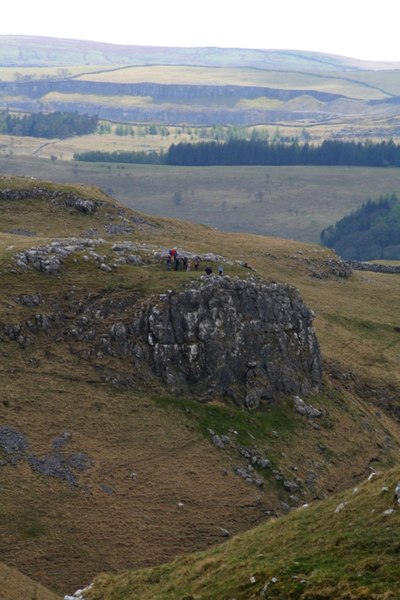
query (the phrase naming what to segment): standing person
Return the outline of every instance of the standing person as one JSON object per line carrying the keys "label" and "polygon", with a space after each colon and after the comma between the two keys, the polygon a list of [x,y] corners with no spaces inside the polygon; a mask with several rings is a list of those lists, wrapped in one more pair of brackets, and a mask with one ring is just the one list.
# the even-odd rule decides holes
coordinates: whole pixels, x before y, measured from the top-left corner
{"label": "standing person", "polygon": [[176,253],[175,252],[174,259],[174,270],[177,271],[178,271],[180,264],[180,258],[178,254]]}
{"label": "standing person", "polygon": [[189,257],[187,260],[187,269],[185,270],[190,271],[191,271],[191,260]]}
{"label": "standing person", "polygon": [[200,264],[200,257],[198,256],[197,255],[194,259],[194,263],[195,271],[198,271],[198,268]]}
{"label": "standing person", "polygon": [[167,270],[170,271],[171,271],[172,258],[170,254],[169,253],[166,260],[167,266]]}
{"label": "standing person", "polygon": [[224,270],[223,266],[221,265],[219,265],[218,268],[218,274],[219,276],[223,276]]}
{"label": "standing person", "polygon": [[183,270],[185,271],[189,270],[187,268],[188,263],[188,259],[185,255],[182,260],[182,262]]}

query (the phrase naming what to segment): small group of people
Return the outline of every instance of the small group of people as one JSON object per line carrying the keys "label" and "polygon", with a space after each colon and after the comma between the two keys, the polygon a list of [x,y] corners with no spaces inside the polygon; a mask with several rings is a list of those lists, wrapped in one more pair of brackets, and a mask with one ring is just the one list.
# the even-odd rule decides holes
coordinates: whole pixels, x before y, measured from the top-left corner
{"label": "small group of people", "polygon": [[191,271],[192,265],[197,272],[200,265],[201,260],[199,256],[197,256],[192,259],[185,256],[179,255],[176,248],[172,248],[168,253],[166,263],[167,261],[167,269],[169,272],[172,268],[176,271],[180,270],[187,271]]}
{"label": "small group of people", "polygon": [[[168,251],[166,262],[168,271],[175,270],[191,271],[193,266],[195,271],[198,271],[202,259],[198,256],[193,257],[195,258],[190,258],[186,256],[182,256],[177,252],[177,248],[174,247]],[[212,267],[208,265],[205,269],[206,275],[211,275],[213,271]],[[218,275],[223,277],[224,270],[222,265],[218,265]]]}

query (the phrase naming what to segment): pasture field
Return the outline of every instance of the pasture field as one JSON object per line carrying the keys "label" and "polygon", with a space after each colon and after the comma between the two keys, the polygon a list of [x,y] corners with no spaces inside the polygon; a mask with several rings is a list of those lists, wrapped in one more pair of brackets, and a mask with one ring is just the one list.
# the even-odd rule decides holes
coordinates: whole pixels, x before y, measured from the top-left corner
{"label": "pasture field", "polygon": [[57,67],[0,67],[0,80],[11,82],[23,78],[38,79],[71,78],[89,81],[116,83],[134,83],[149,82],[162,84],[254,86],[287,90],[313,90],[341,94],[347,97],[366,100],[371,99],[381,99],[400,93],[400,79],[396,70],[337,72],[329,72],[265,69],[246,67],[217,67],[174,65],[156,65],[114,66],[92,64],[94,65],[74,65],[63,68]]}
{"label": "pasture field", "polygon": [[126,206],[156,216],[166,216],[208,225],[224,231],[253,233],[302,241],[318,242],[321,230],[344,216],[368,200],[393,192],[400,196],[400,170],[385,168],[337,167],[173,167],[164,166],[74,162],[61,160],[53,161],[32,157],[0,158],[0,173],[37,177],[59,183],[79,183],[98,186],[106,193],[114,197]]}
{"label": "pasture field", "polygon": [[357,73],[352,73],[346,77],[342,72],[325,74],[321,73],[242,68],[219,68],[192,66],[149,65],[108,69],[93,68],[76,78],[88,81],[97,81],[117,83],[140,83],[144,81],[166,84],[199,85],[224,85],[269,87],[281,89],[314,90],[339,94],[349,97],[362,99],[383,98],[389,94],[383,89],[386,82],[393,87],[396,78],[388,76],[385,71],[371,74],[369,78],[358,77]]}

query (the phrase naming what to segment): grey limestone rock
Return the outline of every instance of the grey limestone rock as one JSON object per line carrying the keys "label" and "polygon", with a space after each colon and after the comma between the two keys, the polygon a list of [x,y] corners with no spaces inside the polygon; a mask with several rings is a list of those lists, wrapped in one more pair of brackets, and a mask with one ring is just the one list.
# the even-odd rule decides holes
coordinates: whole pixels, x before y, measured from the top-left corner
{"label": "grey limestone rock", "polygon": [[307,405],[299,396],[294,396],[294,400],[296,412],[304,416],[311,418],[320,418],[323,414],[322,410],[315,408],[311,405]]}
{"label": "grey limestone rock", "polygon": [[284,480],[283,482],[283,486],[288,492],[292,493],[298,490],[299,488],[298,484],[295,482],[291,480]]}
{"label": "grey limestone rock", "polygon": [[23,294],[15,298],[15,301],[25,306],[32,307],[39,306],[43,301],[43,299],[41,295],[37,294]]}
{"label": "grey limestone rock", "polygon": [[228,395],[247,408],[257,408],[262,401],[270,399],[279,394],[309,394],[320,387],[322,369],[319,345],[312,324],[314,315],[304,304],[297,290],[287,285],[261,282],[253,278],[245,280],[227,277],[203,277],[191,283],[184,291],[173,291],[147,304],[131,329],[136,338],[136,346],[141,348],[141,360],[136,360],[137,368],[144,360],[155,373],[178,393],[187,393],[199,396]]}
{"label": "grey limestone rock", "polygon": [[49,189],[37,187],[30,187],[23,189],[10,189],[8,188],[0,190],[0,201],[22,201],[28,199],[45,199],[54,204],[62,204],[85,214],[90,214],[95,212],[98,207],[102,206],[105,203],[99,200],[83,198],[72,192],[57,191]]}
{"label": "grey limestone rock", "polygon": [[7,425],[2,425],[0,428],[0,456],[3,459],[0,463],[7,464],[16,464],[18,461],[23,459],[27,452],[28,444],[26,437],[22,433]]}
{"label": "grey limestone rock", "polygon": [[218,448],[223,449],[225,448],[225,445],[220,436],[216,434],[214,434],[211,439],[212,439],[213,444]]}
{"label": "grey limestone rock", "polygon": [[76,453],[67,455],[59,451],[57,451],[50,454],[40,457],[33,455],[29,456],[28,461],[33,471],[40,473],[42,475],[49,477],[54,477],[66,481],[70,486],[74,486],[78,485],[74,471],[82,472],[88,468],[90,463],[89,458],[85,453]]}

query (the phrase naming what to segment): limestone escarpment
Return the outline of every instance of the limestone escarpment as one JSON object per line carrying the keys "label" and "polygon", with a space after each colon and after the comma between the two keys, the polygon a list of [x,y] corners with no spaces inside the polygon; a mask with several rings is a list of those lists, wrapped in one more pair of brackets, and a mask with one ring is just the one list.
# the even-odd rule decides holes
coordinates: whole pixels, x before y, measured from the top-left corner
{"label": "limestone escarpment", "polygon": [[312,325],[313,313],[304,304],[297,290],[287,285],[261,282],[253,278],[242,280],[236,278],[205,277],[193,282],[183,291],[164,294],[157,303],[148,303],[134,324],[116,334],[117,329],[114,324],[114,335],[124,343],[132,336],[136,339],[133,349],[135,369],[144,364],[149,365],[152,371],[177,392],[194,394],[198,396],[227,395],[249,408],[256,408],[263,399],[270,399],[280,393],[299,393],[307,395],[321,384],[321,357],[318,342]]}

